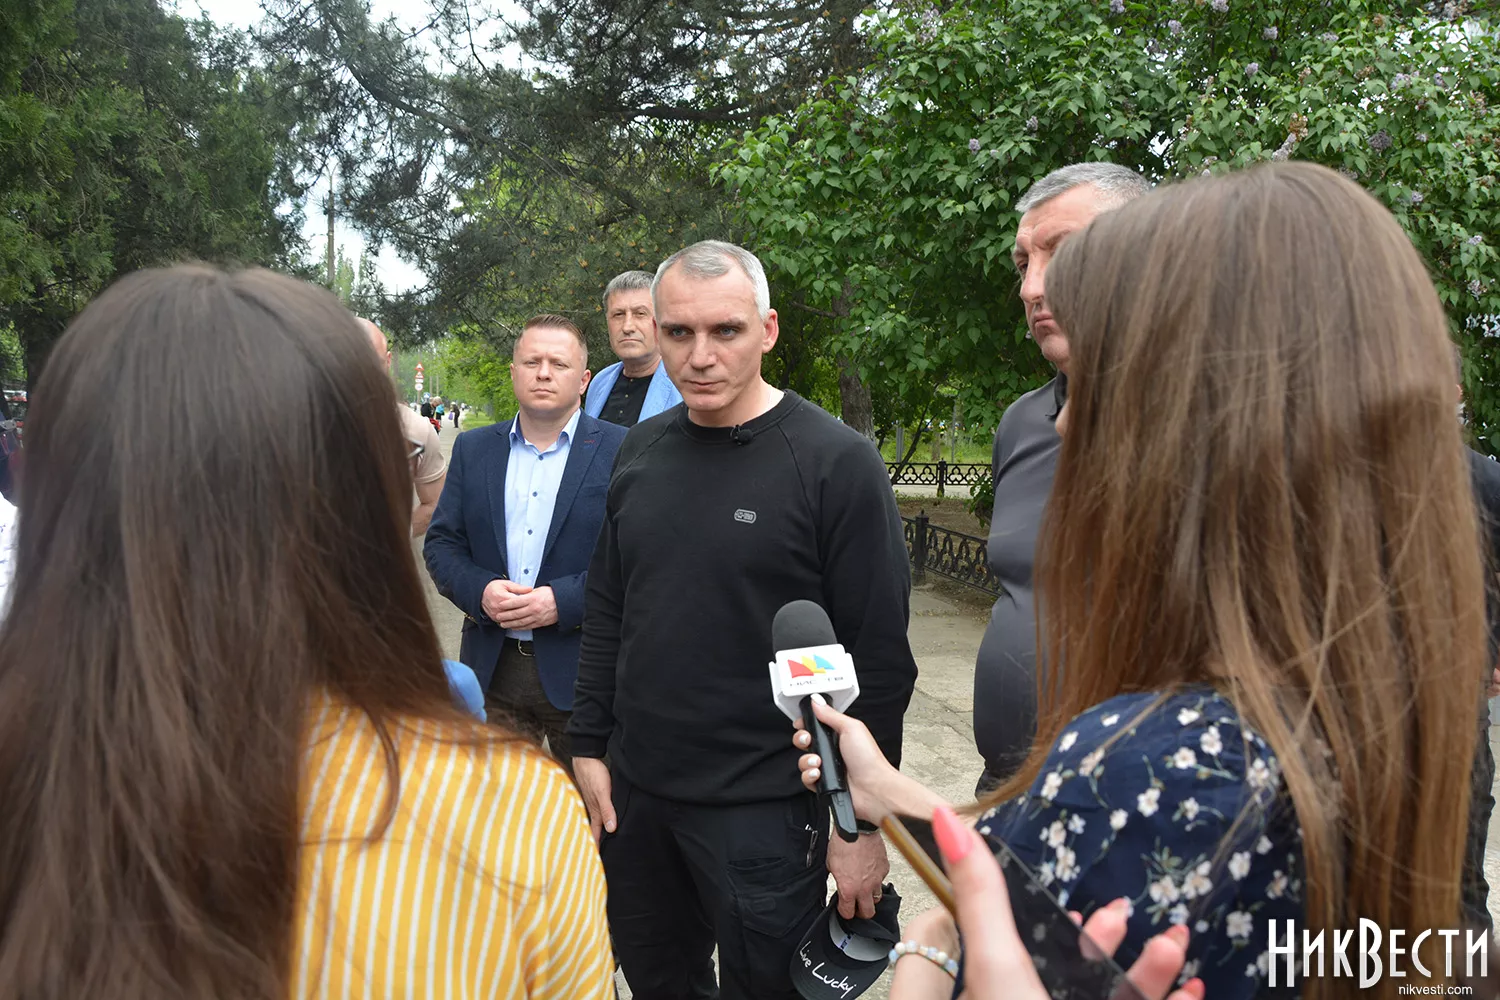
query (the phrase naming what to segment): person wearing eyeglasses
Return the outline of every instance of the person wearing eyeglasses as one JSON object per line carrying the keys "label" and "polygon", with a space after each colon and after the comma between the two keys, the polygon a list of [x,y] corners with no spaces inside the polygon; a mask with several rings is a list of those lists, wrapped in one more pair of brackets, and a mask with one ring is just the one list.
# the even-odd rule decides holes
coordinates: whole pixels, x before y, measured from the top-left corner
{"label": "person wearing eyeglasses", "polygon": [[[412,514],[411,533],[413,537],[421,537],[426,533],[437,505],[447,475],[447,460],[442,454],[437,431],[432,423],[403,404],[397,407],[403,432],[411,446],[409,453],[416,498]],[[369,337],[371,344],[389,372],[392,364],[392,357],[386,337],[376,324],[366,318],[360,320]]]}

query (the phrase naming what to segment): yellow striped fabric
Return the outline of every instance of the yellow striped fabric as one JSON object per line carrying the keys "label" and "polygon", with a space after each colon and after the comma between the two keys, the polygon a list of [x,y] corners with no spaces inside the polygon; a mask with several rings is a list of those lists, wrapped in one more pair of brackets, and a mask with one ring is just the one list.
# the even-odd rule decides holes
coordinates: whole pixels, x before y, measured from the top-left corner
{"label": "yellow striped fabric", "polygon": [[581,800],[567,775],[538,749],[517,743],[468,748],[443,742],[435,723],[415,723],[395,730],[401,777],[399,804],[387,833],[372,845],[364,839],[381,813],[389,785],[381,745],[363,713],[324,697],[315,707],[302,787],[304,830],[292,983],[294,997],[465,1000],[472,998],[613,999],[613,963],[606,925],[604,877]]}

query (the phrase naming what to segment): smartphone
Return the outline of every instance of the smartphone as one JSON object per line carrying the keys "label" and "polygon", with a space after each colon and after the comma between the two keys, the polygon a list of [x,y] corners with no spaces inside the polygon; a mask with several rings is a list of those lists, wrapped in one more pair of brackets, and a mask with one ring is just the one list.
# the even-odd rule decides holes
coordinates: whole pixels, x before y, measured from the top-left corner
{"label": "smartphone", "polygon": [[[1005,878],[1015,924],[1043,985],[1053,1000],[1147,1000],[1126,977],[1123,969],[1111,958],[1095,958],[1103,953],[1086,935],[1054,895],[1040,882],[1035,873],[1002,842],[990,836],[988,843],[997,849],[995,853]],[[932,834],[931,821],[905,816],[900,818],[920,847],[933,859],[942,858]]]}

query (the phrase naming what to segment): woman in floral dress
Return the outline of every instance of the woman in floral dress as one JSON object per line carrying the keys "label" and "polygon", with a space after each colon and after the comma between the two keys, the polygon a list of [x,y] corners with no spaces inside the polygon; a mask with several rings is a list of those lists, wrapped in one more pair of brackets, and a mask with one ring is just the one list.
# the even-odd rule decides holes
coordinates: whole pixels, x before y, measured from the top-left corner
{"label": "woman in floral dress", "polygon": [[[1454,407],[1456,377],[1446,317],[1420,258],[1392,216],[1357,185],[1312,164],[1278,164],[1162,189],[1098,219],[1063,245],[1047,274],[1048,303],[1071,339],[1070,399],[1058,425],[1065,439],[1036,559],[1045,657],[1036,745],[1021,773],[977,809],[979,833],[1008,845],[1067,906],[1086,915],[1123,897],[1129,918],[1122,965],[1153,935],[1177,925],[1190,933],[1184,980],[1198,977],[1213,1000],[1254,996],[1270,989],[1269,935],[1284,943],[1288,920],[1313,934],[1357,929],[1362,918],[1413,937],[1431,927],[1420,966],[1445,974],[1439,929],[1457,928],[1476,710],[1486,666],[1480,539]],[[838,730],[858,812],[870,819],[891,811],[926,817],[940,800],[887,765],[858,723],[820,706],[818,714]],[[1405,975],[1359,991],[1357,978],[1334,978],[1298,976],[1287,996],[1396,996],[1398,987],[1443,982],[1403,959]],[[955,984],[934,962],[898,960],[892,998],[947,997]],[[961,946],[951,920],[940,911],[916,918],[902,936],[953,952]],[[1289,969],[1281,958],[1275,983],[1285,990]],[[822,762],[803,756],[804,779]]]}

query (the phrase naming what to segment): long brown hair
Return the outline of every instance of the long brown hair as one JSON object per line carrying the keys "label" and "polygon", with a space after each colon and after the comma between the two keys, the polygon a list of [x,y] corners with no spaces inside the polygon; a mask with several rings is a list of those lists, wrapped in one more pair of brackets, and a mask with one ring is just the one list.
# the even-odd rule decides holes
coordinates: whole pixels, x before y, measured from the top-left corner
{"label": "long brown hair", "polygon": [[[1204,681],[1223,691],[1275,749],[1302,829],[1307,919],[1313,928],[1353,928],[1362,916],[1386,928],[1455,928],[1485,652],[1483,591],[1476,515],[1454,407],[1456,376],[1444,312],[1418,255],[1391,215],[1359,187],[1320,167],[1292,163],[1166,188],[1101,217],[1065,243],[1048,272],[1048,299],[1071,341],[1069,421],[1036,559],[1045,668],[1037,743],[1024,768],[995,798],[1023,793],[1070,717],[1121,692],[1161,692]],[[1308,995],[1333,995],[1340,981],[1311,979]],[[1387,978],[1375,993],[1394,995],[1396,983]]]}
{"label": "long brown hair", "polygon": [[23,485],[14,601],[0,636],[0,989],[4,997],[279,998],[286,996],[297,880],[299,774],[309,702],[320,689],[353,705],[373,719],[387,752],[387,820],[399,790],[393,729],[409,718],[447,719],[458,725],[409,540],[411,482],[393,389],[356,322],[329,293],[273,273],[188,266],[134,274],[107,290],[75,319],[40,378],[28,431],[28,474]]}

